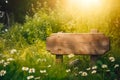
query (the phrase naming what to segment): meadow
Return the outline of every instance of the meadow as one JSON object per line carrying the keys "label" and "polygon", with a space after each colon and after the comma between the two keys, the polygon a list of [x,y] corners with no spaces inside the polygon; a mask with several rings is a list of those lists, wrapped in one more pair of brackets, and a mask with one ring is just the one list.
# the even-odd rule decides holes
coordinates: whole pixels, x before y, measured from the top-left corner
{"label": "meadow", "polygon": [[[119,30],[120,26],[120,13],[119,8],[120,6],[113,5],[111,10],[109,7],[102,7],[102,11],[101,12],[92,10],[88,12],[76,9],[77,8],[70,9],[64,8],[60,3],[56,3],[56,8],[52,9],[47,6],[47,2],[45,2],[43,7],[38,9],[38,7],[32,9],[34,13],[32,17],[28,15],[25,16],[25,21],[23,24],[17,23],[12,24],[10,28],[8,29],[3,30],[1,29],[5,26],[2,24],[0,24],[0,80],[120,80],[120,38],[120,34]],[[110,41],[110,50],[106,53],[98,58],[98,59],[95,64],[91,66],[90,63],[90,56],[88,55],[74,55],[72,54],[68,55],[64,55],[64,59],[63,63],[57,64],[55,62],[55,55],[53,55],[49,52],[46,49],[46,38],[52,34],[53,33],[61,32],[68,33],[86,33],[90,32],[91,29],[97,29],[108,37],[109,37]],[[77,59],[81,60],[79,61],[81,62],[77,65],[72,66],[72,67],[68,64],[72,61]]]}

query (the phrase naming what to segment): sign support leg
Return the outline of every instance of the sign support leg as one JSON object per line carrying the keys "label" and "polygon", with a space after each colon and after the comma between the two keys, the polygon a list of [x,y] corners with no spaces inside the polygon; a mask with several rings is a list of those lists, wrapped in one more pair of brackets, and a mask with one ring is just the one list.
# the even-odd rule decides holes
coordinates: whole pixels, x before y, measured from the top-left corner
{"label": "sign support leg", "polygon": [[90,64],[91,66],[95,65],[96,62],[99,56],[100,55],[91,55],[90,58],[90,62],[91,60]]}
{"label": "sign support leg", "polygon": [[56,63],[62,63],[63,61],[63,55],[56,55]]}

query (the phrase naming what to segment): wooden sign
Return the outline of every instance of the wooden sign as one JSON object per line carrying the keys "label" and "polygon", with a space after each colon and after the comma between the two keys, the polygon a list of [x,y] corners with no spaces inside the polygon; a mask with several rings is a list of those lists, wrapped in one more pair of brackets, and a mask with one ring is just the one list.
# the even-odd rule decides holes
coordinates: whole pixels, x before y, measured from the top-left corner
{"label": "wooden sign", "polygon": [[99,33],[54,33],[49,37],[47,38],[46,45],[47,50],[51,52],[52,54],[59,55],[66,55],[70,54],[83,55],[101,55],[108,51],[109,49],[109,38],[104,35],[105,34]]}
{"label": "wooden sign", "polygon": [[95,55],[99,55],[103,54],[107,51],[109,50],[109,39],[102,34],[98,33],[94,34],[76,33],[55,33],[53,34],[49,37],[47,39],[47,51],[48,49],[51,53],[56,54],[57,54],[61,55],[74,53],[75,54],[86,54]]}

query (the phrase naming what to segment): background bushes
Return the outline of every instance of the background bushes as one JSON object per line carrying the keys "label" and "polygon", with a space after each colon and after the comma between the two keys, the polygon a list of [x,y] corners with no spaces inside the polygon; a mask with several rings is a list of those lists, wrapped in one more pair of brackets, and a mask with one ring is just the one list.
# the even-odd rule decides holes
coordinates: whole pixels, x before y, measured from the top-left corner
{"label": "background bushes", "polygon": [[[112,8],[106,12],[108,8],[104,7],[105,10],[99,14],[98,13],[90,12],[86,14],[83,14],[84,12],[74,9],[73,11],[69,11],[64,7],[60,1],[56,1],[53,6],[54,1],[52,2],[48,0],[44,1],[45,0],[32,0],[16,1],[12,1],[12,0],[8,2],[15,2],[17,3],[13,6],[13,5],[10,6],[17,10],[14,13],[15,18],[16,18],[14,23],[10,28],[3,31],[1,29],[3,26],[1,23],[0,27],[0,63],[0,71],[4,69],[5,71],[6,69],[6,75],[5,75],[1,77],[0,75],[0,79],[4,80],[9,79],[11,75],[13,80],[26,80],[30,75],[34,76],[34,78],[39,77],[43,80],[74,80],[74,79],[79,80],[79,79],[84,80],[105,80],[109,77],[110,80],[116,79],[119,80],[119,74],[118,72],[120,71],[119,66],[115,68],[115,65],[120,65],[120,49],[119,51],[120,45],[119,47],[120,39],[119,41],[120,34],[119,30],[120,24],[120,14],[119,10],[120,6],[116,3],[120,1],[116,0],[115,5],[110,6],[112,7]],[[110,38],[111,43],[111,47],[109,52],[99,58],[95,65],[91,66],[88,64],[90,61],[90,57],[88,56],[81,56],[83,55],[70,57],[68,56],[64,56],[64,63],[56,65],[55,62],[55,56],[50,53],[46,51],[46,38],[52,34],[53,33],[61,32],[80,33],[85,33],[90,32],[91,29],[97,29],[101,32],[103,33]],[[76,59],[79,59],[81,64],[72,68],[69,67],[69,62]],[[35,72],[31,73],[28,71],[32,68],[36,69],[35,70]],[[30,68],[26,71],[22,70],[23,67],[27,67]],[[94,70],[98,71],[94,75],[90,73]],[[8,61],[9,57],[15,59],[11,62]],[[112,63],[109,57],[113,57],[115,59]],[[108,67],[103,69],[101,65],[107,65]],[[88,74],[86,76],[82,76],[84,72]],[[95,66],[97,66],[97,68],[95,69],[91,69]],[[39,72],[41,69],[44,73]],[[7,63],[6,62],[10,64],[3,66]],[[89,70],[86,68],[90,68],[88,67],[92,68]],[[17,23],[17,21],[23,23]],[[94,13],[94,15],[91,14]],[[4,61],[3,63],[1,62]],[[107,78],[105,77],[108,76]]]}

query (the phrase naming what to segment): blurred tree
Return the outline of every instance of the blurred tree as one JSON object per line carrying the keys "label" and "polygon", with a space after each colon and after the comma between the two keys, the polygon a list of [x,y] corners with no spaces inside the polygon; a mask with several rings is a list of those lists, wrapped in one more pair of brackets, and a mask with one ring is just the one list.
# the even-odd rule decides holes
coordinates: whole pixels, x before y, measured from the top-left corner
{"label": "blurred tree", "polygon": [[37,9],[41,8],[44,4],[44,2],[49,3],[47,5],[52,8],[54,7],[56,0],[8,0],[9,4],[8,5],[9,12],[13,13],[14,19],[17,23],[18,22],[23,23],[25,19],[25,15],[30,15],[31,17],[34,13],[32,9],[32,8]]}
{"label": "blurred tree", "polygon": [[8,6],[9,12],[13,14],[12,16],[14,17],[14,21],[17,22],[23,23],[25,18],[26,13],[29,8],[31,0],[8,0],[9,4],[8,2]]}

